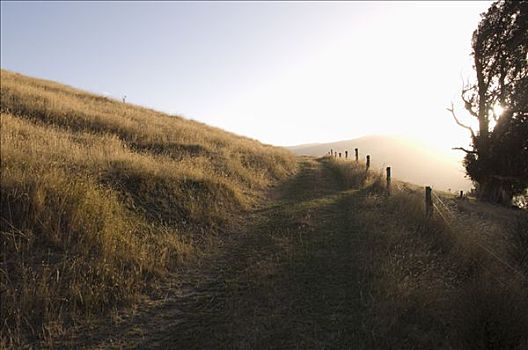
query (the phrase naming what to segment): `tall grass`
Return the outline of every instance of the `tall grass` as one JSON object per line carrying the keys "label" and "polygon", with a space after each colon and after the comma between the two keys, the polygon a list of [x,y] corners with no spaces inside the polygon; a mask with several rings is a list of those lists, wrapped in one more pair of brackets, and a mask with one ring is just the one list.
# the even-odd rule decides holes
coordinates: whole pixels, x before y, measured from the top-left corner
{"label": "tall grass", "polygon": [[457,201],[444,196],[444,200],[452,206],[454,218],[445,220],[436,210],[432,218],[424,216],[424,191],[416,186],[398,186],[395,181],[391,196],[386,196],[383,175],[378,173],[367,173],[363,165],[329,158],[328,163],[345,187],[361,191],[364,195],[353,214],[358,218],[359,225],[377,245],[372,252],[372,264],[363,268],[376,276],[375,283],[369,286],[373,300],[370,320],[365,321],[374,336],[376,348],[409,348],[500,349],[525,349],[528,345],[528,216],[526,212],[489,206],[485,204],[458,202],[461,208],[457,211]]}
{"label": "tall grass", "polygon": [[133,302],[139,293],[147,290],[151,281],[195,261],[208,249],[211,239],[225,231],[256,201],[267,186],[293,172],[296,166],[292,155],[286,151],[195,122],[91,94],[55,83],[31,78],[1,70],[1,202],[0,233],[2,237],[1,298],[1,345],[16,347],[34,340],[55,336],[76,319],[103,313],[120,305]]}
{"label": "tall grass", "polygon": [[352,189],[360,189],[365,192],[380,194],[385,191],[385,183],[381,171],[374,171],[370,169],[366,169],[366,166],[364,162],[354,162],[342,159],[332,158],[325,158],[329,168],[333,172],[335,177],[343,188]]}
{"label": "tall grass", "polygon": [[[424,216],[423,192],[419,190],[403,191],[396,190],[391,197],[376,195],[367,196],[364,211],[360,215],[363,228],[376,232],[387,240],[380,258],[379,299],[384,301],[377,305],[375,332],[386,338],[385,346],[395,346],[394,339],[402,342],[399,346],[409,343],[419,347],[461,348],[468,349],[522,349],[528,344],[528,274],[519,277],[510,267],[521,268],[522,244],[508,237],[506,226],[487,223],[480,218],[458,217],[459,221],[445,222],[437,212],[430,220]],[[514,237],[526,236],[515,229]],[[506,248],[510,246],[514,247],[512,255]]]}

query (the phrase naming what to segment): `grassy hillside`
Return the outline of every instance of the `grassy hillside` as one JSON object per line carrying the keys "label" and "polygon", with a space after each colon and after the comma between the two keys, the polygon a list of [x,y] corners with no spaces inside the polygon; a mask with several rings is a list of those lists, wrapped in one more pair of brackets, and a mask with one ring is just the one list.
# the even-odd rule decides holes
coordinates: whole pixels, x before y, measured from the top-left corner
{"label": "grassy hillside", "polygon": [[174,296],[141,317],[123,317],[125,321],[114,327],[104,324],[88,337],[75,337],[71,347],[90,349],[112,348],[169,349],[516,349],[528,349],[528,212],[457,199],[452,195],[434,191],[451,212],[444,220],[437,210],[429,219],[424,215],[423,188],[394,181],[392,195],[386,196],[384,178],[374,172],[365,172],[364,164],[333,159],[305,157],[301,159],[298,172],[273,190],[273,198],[247,218],[244,230],[237,234],[222,255],[208,257],[203,265],[207,272],[196,278],[192,293]]}
{"label": "grassy hillside", "polygon": [[446,191],[451,188],[455,192],[461,190],[468,191],[472,186],[471,181],[465,178],[465,173],[460,160],[455,157],[462,155],[456,151],[445,153],[428,147],[417,142],[396,137],[382,136],[368,136],[355,139],[331,143],[303,145],[288,148],[297,155],[323,156],[332,149],[337,152],[341,152],[343,157],[346,149],[350,158],[354,159],[354,148],[359,148],[360,159],[364,160],[366,155],[371,154],[372,168],[377,169],[391,165],[394,176],[398,179],[420,185],[430,185],[434,188]]}
{"label": "grassy hillside", "polygon": [[0,232],[2,237],[1,302],[2,317],[0,345],[23,343],[30,337],[45,337],[61,333],[64,324],[78,317],[97,314],[134,300],[138,293],[147,289],[150,281],[198,259],[214,241],[214,237],[225,231],[244,211],[252,206],[267,186],[293,172],[296,163],[289,152],[195,122],[91,94],[56,83],[1,70],[1,205]]}
{"label": "grassy hillside", "polygon": [[[371,150],[374,166],[365,172],[365,164],[342,159],[303,157],[296,159],[288,152],[191,121],[101,97],[50,82],[1,71],[1,117],[0,312],[0,347],[113,348],[342,348],[526,349],[528,342],[528,212],[460,199],[434,189],[435,212],[429,219],[424,216],[423,187],[401,182],[402,167],[393,162],[393,191],[387,197],[384,176],[376,171],[376,162],[391,145],[377,142]],[[391,158],[414,170],[419,166],[416,158]],[[261,194],[275,183],[267,198]],[[120,308],[136,301],[137,308]],[[154,290],[150,298],[139,298]]]}

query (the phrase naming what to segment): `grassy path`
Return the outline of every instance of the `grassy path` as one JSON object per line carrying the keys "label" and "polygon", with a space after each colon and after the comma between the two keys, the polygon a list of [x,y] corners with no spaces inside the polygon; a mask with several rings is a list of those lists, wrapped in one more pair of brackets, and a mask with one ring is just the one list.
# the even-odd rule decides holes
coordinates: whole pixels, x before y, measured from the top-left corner
{"label": "grassy path", "polygon": [[248,215],[241,230],[228,239],[221,254],[214,256],[195,274],[190,274],[187,285],[167,285],[168,294],[164,300],[148,304],[114,326],[93,333],[89,330],[72,342],[63,342],[60,347],[109,348],[178,348],[184,349],[201,348],[318,348],[352,346],[364,347],[371,336],[362,325],[365,318],[363,314],[370,299],[367,283],[369,279],[368,259],[369,253],[353,215],[354,197],[359,194],[354,190],[345,191],[342,179],[323,162],[308,159],[302,161],[299,173],[274,191],[267,205]]}
{"label": "grassy path", "polygon": [[466,256],[472,253],[460,248],[445,234],[445,228],[437,222],[424,222],[421,201],[416,202],[412,194],[400,193],[389,198],[373,195],[363,186],[351,186],[343,167],[330,160],[302,159],[299,173],[275,190],[267,204],[248,215],[243,226],[226,240],[223,248],[186,279],[187,285],[166,285],[167,297],[154,303],[102,334],[81,341],[84,348],[217,349],[317,349],[514,348],[527,344],[525,314],[525,290],[498,289],[474,264],[469,264]]}
{"label": "grassy path", "polygon": [[184,321],[170,327],[156,336],[148,338],[140,345],[148,348],[173,346],[179,348],[293,348],[366,347],[373,336],[364,325],[365,316],[370,299],[369,282],[371,278],[368,266],[373,243],[362,238],[364,234],[355,222],[353,211],[357,191],[345,191],[340,178],[321,162],[306,159],[299,174],[278,190],[277,199],[248,220],[251,224],[243,236],[213,267],[215,279],[205,281],[193,301],[183,307]]}

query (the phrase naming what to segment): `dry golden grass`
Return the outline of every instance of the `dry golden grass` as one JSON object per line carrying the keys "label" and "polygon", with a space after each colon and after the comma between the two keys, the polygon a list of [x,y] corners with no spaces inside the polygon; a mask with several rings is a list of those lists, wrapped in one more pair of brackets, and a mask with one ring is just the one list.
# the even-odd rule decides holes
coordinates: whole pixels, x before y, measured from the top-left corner
{"label": "dry golden grass", "polygon": [[19,346],[35,338],[44,338],[60,334],[64,326],[79,317],[98,314],[131,301],[142,291],[146,290],[151,280],[195,260],[205,252],[213,237],[222,232],[258,199],[263,188],[295,171],[296,164],[291,154],[286,151],[195,122],[91,94],[52,82],[31,78],[1,70],[1,212],[0,233],[2,237],[1,302],[1,346]]}
{"label": "dry golden grass", "polygon": [[329,164],[346,187],[359,189],[365,196],[356,201],[356,206],[350,214],[356,216],[358,225],[377,246],[372,251],[373,264],[364,267],[376,277],[372,283],[364,285],[371,290],[375,300],[370,315],[365,319],[371,333],[379,337],[370,348],[404,348],[505,349],[525,349],[528,345],[528,216],[526,211],[454,199],[452,194],[438,193],[450,213],[436,211],[430,220],[424,216],[424,190],[417,186],[395,182],[391,196],[385,195],[383,175],[377,174],[364,175],[364,167],[333,159]]}
{"label": "dry golden grass", "polygon": [[[264,188],[298,170],[296,162],[288,152],[191,121],[104,98],[53,83],[2,71],[1,90],[1,286],[0,348],[20,347],[37,339],[49,344],[73,322],[97,316],[132,301],[170,272],[199,264],[221,263],[213,253],[218,240],[259,198]],[[302,159],[300,170],[279,188],[280,198],[255,217],[246,239],[234,245],[219,269],[217,288],[194,300],[200,308],[189,309],[190,321],[168,329],[167,346],[198,344],[252,344],[273,347],[296,346],[350,348],[427,348],[524,349],[528,343],[528,222],[526,212],[454,199],[440,193],[457,220],[446,222],[436,212],[431,220],[424,217],[422,188],[394,181],[392,196],[386,196],[383,173],[365,172],[364,165],[337,159]],[[210,303],[212,295],[225,303]]]}
{"label": "dry golden grass", "polygon": [[[425,217],[422,188],[405,184],[402,191],[394,184],[392,195],[386,196],[383,176],[374,172],[366,173],[364,164],[325,157],[317,160],[306,158],[301,160],[300,171],[279,188],[276,201],[262,211],[245,238],[238,239],[235,251],[224,256],[229,261],[223,264],[213,261],[212,266],[223,265],[213,282],[208,278],[203,293],[186,302],[187,315],[178,325],[169,327],[162,336],[152,337],[164,340],[160,343],[149,341],[150,331],[139,347],[149,348],[151,344],[167,348],[243,348],[422,349],[525,349],[528,341],[528,300],[526,278],[518,277],[477,245],[486,243],[501,260],[518,269],[525,260],[524,245],[511,239],[516,235],[526,243],[526,221],[519,223],[510,236],[504,223],[473,214],[480,211],[472,205],[469,217],[456,212],[461,223],[446,224],[436,211],[432,218]],[[517,217],[526,219],[526,213],[504,209],[504,218],[511,222]],[[449,206],[468,203],[442,197]],[[511,255],[506,248],[511,244],[516,248]],[[489,208],[490,215],[502,211]]]}

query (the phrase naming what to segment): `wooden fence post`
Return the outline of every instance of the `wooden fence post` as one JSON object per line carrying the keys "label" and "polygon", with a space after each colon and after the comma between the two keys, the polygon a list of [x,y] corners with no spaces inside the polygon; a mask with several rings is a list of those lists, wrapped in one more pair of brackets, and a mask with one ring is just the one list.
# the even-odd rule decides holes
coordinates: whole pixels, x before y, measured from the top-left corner
{"label": "wooden fence post", "polygon": [[427,217],[431,217],[433,212],[432,191],[432,189],[430,186],[426,186],[425,189],[425,209],[426,215]]}
{"label": "wooden fence post", "polygon": [[461,190],[460,193],[460,197],[458,198],[463,199],[463,190]]}
{"label": "wooden fence post", "polygon": [[355,148],[355,161],[358,162],[359,161],[358,152],[358,148]]}
{"label": "wooden fence post", "polygon": [[345,151],[345,159],[349,158],[348,157],[348,151]]}
{"label": "wooden fence post", "polygon": [[330,150],[330,155],[333,156],[333,149]]}
{"label": "wooden fence post", "polygon": [[370,155],[367,155],[366,158],[366,170],[368,171],[370,167]]}
{"label": "wooden fence post", "polygon": [[386,175],[387,189],[387,193],[390,197],[391,191],[391,167],[387,167],[386,170]]}

